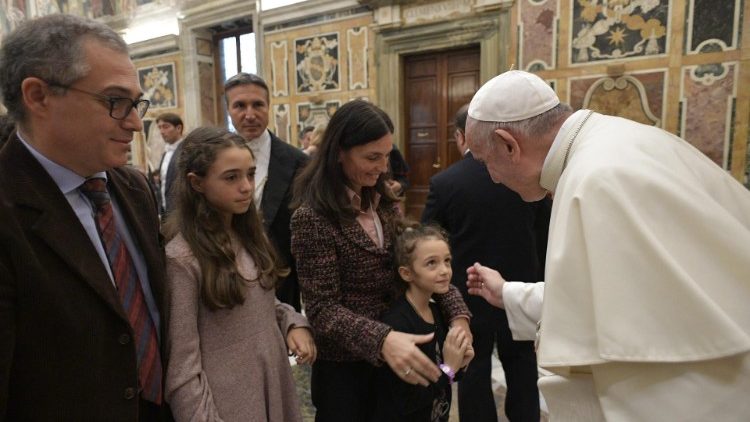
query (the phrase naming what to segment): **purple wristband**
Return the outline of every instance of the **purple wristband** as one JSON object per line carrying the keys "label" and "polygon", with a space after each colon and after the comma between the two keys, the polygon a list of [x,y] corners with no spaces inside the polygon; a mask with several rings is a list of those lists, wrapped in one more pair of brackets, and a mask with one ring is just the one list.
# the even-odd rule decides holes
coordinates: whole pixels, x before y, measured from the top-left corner
{"label": "purple wristband", "polygon": [[440,370],[449,378],[449,382],[451,385],[454,381],[455,373],[456,372],[447,365],[443,363],[442,362],[439,366]]}

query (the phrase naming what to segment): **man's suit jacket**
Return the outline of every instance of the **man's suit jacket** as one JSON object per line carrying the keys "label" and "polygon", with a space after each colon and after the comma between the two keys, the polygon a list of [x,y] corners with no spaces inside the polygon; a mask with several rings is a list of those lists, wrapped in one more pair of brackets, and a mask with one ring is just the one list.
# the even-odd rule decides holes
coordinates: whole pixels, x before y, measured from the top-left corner
{"label": "man's suit jacket", "polygon": [[534,282],[542,279],[541,264],[544,260],[543,249],[537,246],[538,230],[545,231],[549,221],[543,218],[545,209],[551,206],[548,200],[537,203],[525,203],[519,195],[503,185],[494,183],[485,166],[475,159],[469,151],[464,158],[430,179],[430,188],[422,218],[422,223],[435,222],[448,231],[452,255],[453,282],[462,293],[474,317],[472,321],[479,321],[497,310],[479,297],[468,295],[466,285],[466,269],[475,262],[496,269],[508,280]]}
{"label": "man's suit jacket", "polygon": [[[161,180],[160,183],[165,185],[165,199],[164,204],[161,205],[165,216],[172,210],[175,204],[172,197],[175,180],[177,176],[177,163],[182,150],[182,142],[174,152],[168,164],[166,176],[165,180]],[[158,191],[157,194],[160,198],[160,194]],[[162,158],[162,165],[163,163],[163,157]]]}
{"label": "man's suit jacket", "polygon": [[264,189],[261,205],[264,226],[269,237],[275,245],[280,256],[290,268],[291,272],[281,283],[277,291],[277,296],[280,300],[293,306],[300,311],[300,296],[296,266],[291,251],[291,236],[290,223],[292,212],[290,205],[292,194],[292,187],[295,175],[308,161],[308,156],[296,148],[288,144],[271,133],[271,148],[267,180]]}
{"label": "man's suit jacket", "polygon": [[[137,362],[132,330],[111,279],[75,213],[53,180],[15,135],[0,152],[0,201],[6,204],[18,226],[8,224],[0,254],[0,419],[32,421],[68,420],[73,421],[136,421],[139,403]],[[164,296],[165,264],[154,197],[144,176],[132,169],[123,167],[107,171],[110,193],[116,199],[135,242],[143,253],[153,296],[161,310]],[[161,312],[161,342],[163,346],[168,316]],[[162,352],[162,367],[167,368],[166,354]]]}

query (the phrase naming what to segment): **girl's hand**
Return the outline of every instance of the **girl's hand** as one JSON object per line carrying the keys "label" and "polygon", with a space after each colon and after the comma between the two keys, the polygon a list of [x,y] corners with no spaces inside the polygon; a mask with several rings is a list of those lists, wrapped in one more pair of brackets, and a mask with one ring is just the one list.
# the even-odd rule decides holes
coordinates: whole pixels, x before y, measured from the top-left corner
{"label": "girl's hand", "polygon": [[312,364],[316,360],[317,354],[317,350],[311,333],[309,329],[304,327],[292,327],[287,334],[287,346],[290,353],[296,357],[297,364]]}
{"label": "girl's hand", "polygon": [[463,360],[461,364],[461,368],[465,368],[471,361],[475,355],[475,353],[472,345],[470,343],[468,347],[467,347],[463,357]]}
{"label": "girl's hand", "polygon": [[471,345],[464,330],[451,328],[446,337],[442,350],[444,363],[450,367],[453,371],[457,371],[462,367],[462,363],[467,350]]}
{"label": "girl's hand", "polygon": [[430,382],[436,382],[440,376],[441,372],[438,367],[415,345],[429,342],[433,339],[434,333],[423,335],[416,335],[395,331],[390,331],[384,340],[381,352],[384,360],[395,374],[405,382],[413,385],[420,384],[424,386],[428,386]]}

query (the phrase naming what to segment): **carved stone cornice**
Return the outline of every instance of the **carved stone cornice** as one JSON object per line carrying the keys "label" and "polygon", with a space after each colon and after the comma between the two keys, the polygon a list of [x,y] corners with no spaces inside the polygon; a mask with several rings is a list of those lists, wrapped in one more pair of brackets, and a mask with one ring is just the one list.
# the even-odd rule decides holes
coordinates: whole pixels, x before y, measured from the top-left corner
{"label": "carved stone cornice", "polygon": [[465,16],[479,14],[496,10],[500,11],[510,9],[515,0],[442,0],[435,1],[405,0],[357,0],[362,4],[372,8],[374,19],[373,30],[377,31],[431,23],[443,20],[459,18]]}

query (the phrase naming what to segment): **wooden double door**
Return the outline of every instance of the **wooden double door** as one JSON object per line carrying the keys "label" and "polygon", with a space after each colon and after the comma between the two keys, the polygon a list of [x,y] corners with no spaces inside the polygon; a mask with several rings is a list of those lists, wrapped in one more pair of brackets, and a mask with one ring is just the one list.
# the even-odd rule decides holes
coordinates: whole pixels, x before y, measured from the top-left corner
{"label": "wooden double door", "polygon": [[410,186],[406,193],[406,214],[412,218],[420,219],[428,193],[430,177],[462,158],[455,145],[455,131],[454,120],[457,110],[463,105],[469,102],[479,87],[480,77],[480,52],[478,47],[409,56],[404,58],[404,88],[406,141],[405,146],[405,157],[410,168],[409,176]]}

